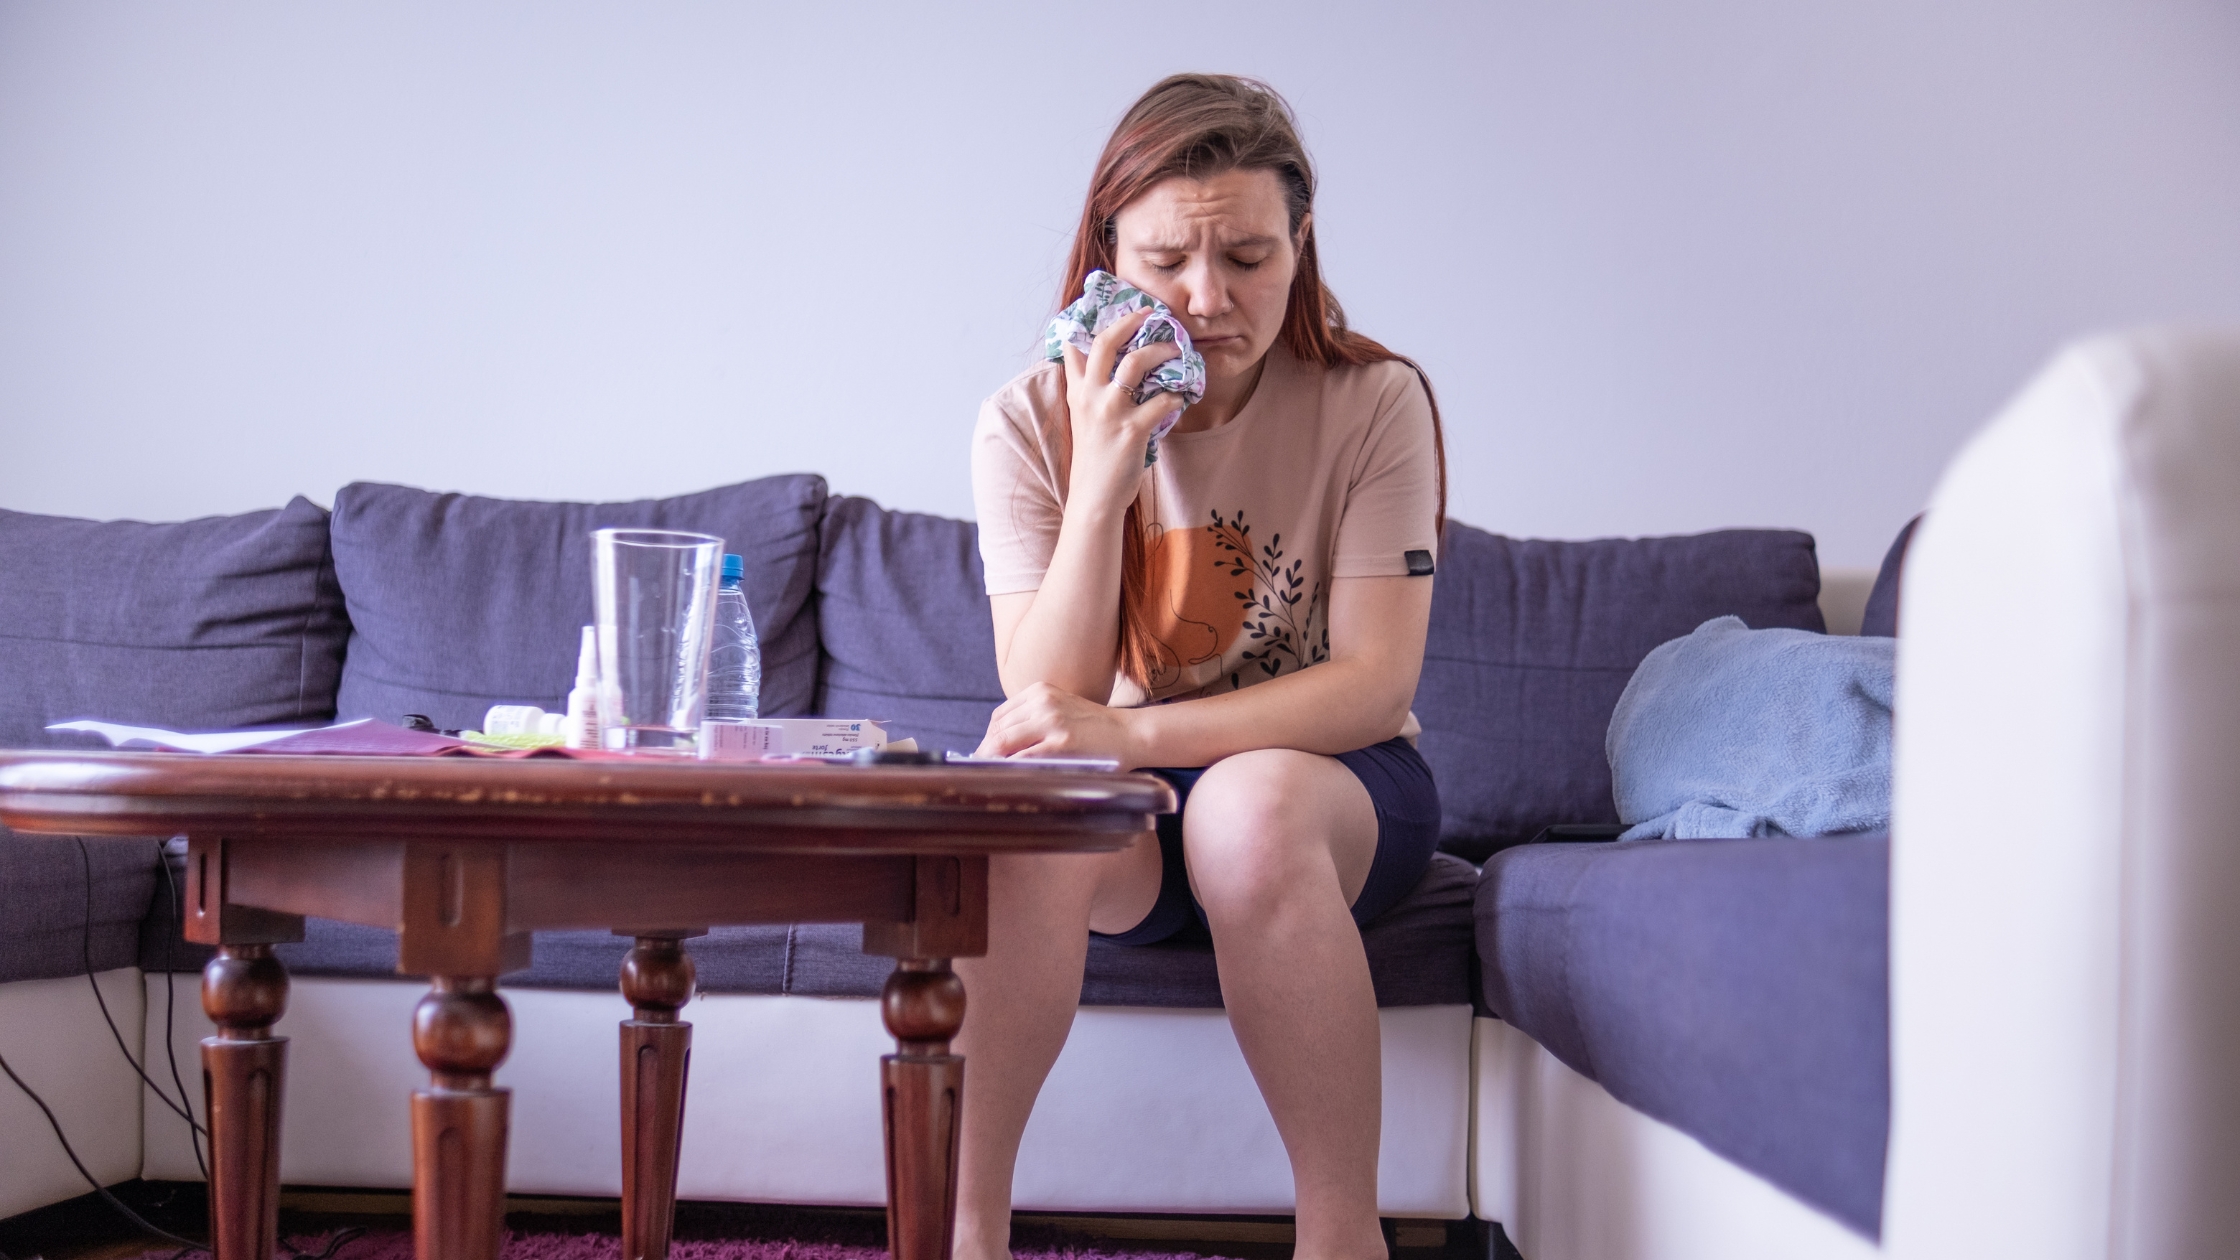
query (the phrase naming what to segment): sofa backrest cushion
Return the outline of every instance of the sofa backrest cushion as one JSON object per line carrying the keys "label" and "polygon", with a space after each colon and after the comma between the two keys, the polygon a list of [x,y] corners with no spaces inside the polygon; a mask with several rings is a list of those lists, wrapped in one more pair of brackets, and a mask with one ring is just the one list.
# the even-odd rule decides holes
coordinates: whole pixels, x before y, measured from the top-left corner
{"label": "sofa backrest cushion", "polygon": [[1443,806],[1442,846],[1474,860],[1530,837],[1547,824],[1617,822],[1603,741],[1616,700],[1648,651],[1718,615],[1737,615],[1753,628],[1825,629],[1817,602],[1819,579],[1813,539],[1796,531],[1734,530],[1679,537],[1577,541],[1516,540],[1450,522],[1438,567],[1424,668],[1413,708],[1424,728],[1419,747],[1435,773]]}
{"label": "sofa backrest cushion", "polygon": [[688,530],[719,536],[746,561],[745,588],[761,642],[765,715],[808,713],[817,667],[816,626],[810,603],[817,551],[817,520],[827,494],[822,477],[788,474],[668,499],[601,504],[512,501],[365,483],[350,484],[336,496],[333,555],[353,624],[337,702],[341,716],[397,720],[406,713],[424,713],[442,728],[478,727],[494,703],[534,703],[553,709],[572,687],[582,626],[592,621],[590,531],[609,526]]}
{"label": "sofa backrest cushion", "polygon": [[924,748],[970,752],[979,745],[991,712],[1004,698],[995,660],[992,620],[973,523],[935,516],[884,510],[868,499],[834,496],[825,510],[816,579],[818,639],[823,655],[815,710],[824,715],[892,720],[892,736],[916,738]]}
{"label": "sofa backrest cushion", "polygon": [[1905,563],[1916,530],[1923,518],[1917,514],[1903,527],[1886,554],[1863,611],[1860,634],[1894,637],[1898,634],[1899,616],[1899,597]]}
{"label": "sofa backrest cushion", "polygon": [[49,723],[87,717],[177,729],[214,729],[322,721],[332,716],[348,626],[329,550],[329,513],[300,496],[281,509],[173,523],[99,522],[0,510],[0,748],[104,747],[95,736],[46,732]]}

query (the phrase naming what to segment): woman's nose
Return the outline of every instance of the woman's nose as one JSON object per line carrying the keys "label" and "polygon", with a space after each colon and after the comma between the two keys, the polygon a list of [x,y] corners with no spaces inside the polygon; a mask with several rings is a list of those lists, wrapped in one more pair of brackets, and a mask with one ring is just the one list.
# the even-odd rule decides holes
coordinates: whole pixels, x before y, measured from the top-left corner
{"label": "woman's nose", "polygon": [[1184,283],[1189,299],[1185,308],[1188,314],[1199,319],[1216,318],[1227,313],[1232,305],[1226,286],[1217,268],[1204,261],[1196,261],[1188,270],[1184,278]]}

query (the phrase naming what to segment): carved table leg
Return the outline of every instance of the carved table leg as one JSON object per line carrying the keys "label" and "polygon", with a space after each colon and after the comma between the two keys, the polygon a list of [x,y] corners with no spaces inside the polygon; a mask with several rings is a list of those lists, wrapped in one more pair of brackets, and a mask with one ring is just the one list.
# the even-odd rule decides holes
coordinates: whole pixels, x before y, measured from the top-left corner
{"label": "carved table leg", "polygon": [[883,1022],[897,1041],[898,1054],[882,1057],[882,1070],[887,1152],[889,1245],[895,1260],[949,1260],[955,1211],[964,1059],[950,1052],[950,1043],[961,1026],[965,1008],[965,989],[946,958],[902,958],[886,984],[882,1002]]}
{"label": "carved table leg", "polygon": [[693,994],[696,972],[692,958],[682,949],[680,936],[700,934],[696,932],[638,936],[621,967],[621,991],[634,1007],[634,1018],[620,1023],[620,1089],[622,1157],[622,1260],[661,1260],[668,1254],[672,1231],[684,1101],[690,1057],[691,1025],[678,1019],[678,1011]]}
{"label": "carved table leg", "polygon": [[415,1009],[413,1033],[418,1056],[431,1073],[431,1087],[412,1096],[415,1241],[418,1260],[497,1260],[502,1239],[509,1091],[492,1086],[491,1073],[509,1052],[512,1033],[510,1012],[488,977],[439,977]]}
{"label": "carved table leg", "polygon": [[290,981],[269,944],[224,944],[203,970],[203,1008],[217,1026],[217,1034],[201,1042],[210,1151],[210,1230],[214,1260],[273,1260],[277,1238],[279,1131],[287,1038],[271,1036],[271,1027],[285,1012]]}

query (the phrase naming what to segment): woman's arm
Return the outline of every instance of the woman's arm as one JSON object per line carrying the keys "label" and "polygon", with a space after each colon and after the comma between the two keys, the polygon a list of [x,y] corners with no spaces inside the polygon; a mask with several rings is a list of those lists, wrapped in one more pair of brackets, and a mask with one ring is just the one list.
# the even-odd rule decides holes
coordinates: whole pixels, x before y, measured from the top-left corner
{"label": "woman's arm", "polygon": [[1152,428],[1178,407],[1176,399],[1160,394],[1138,405],[1133,390],[1153,367],[1181,352],[1171,342],[1148,346],[1119,359],[1119,353],[1150,313],[1147,309],[1119,322],[1097,337],[1087,356],[1070,346],[1064,351],[1071,444],[1066,499],[1055,549],[1037,591],[991,597],[1000,677],[1007,695],[1017,698],[1039,683],[1100,704],[1109,699],[1116,671],[1123,520],[1142,480],[1144,453]]}
{"label": "woman's arm", "polygon": [[1012,698],[996,710],[979,755],[1112,757],[1128,769],[1143,766],[1200,766],[1251,749],[1278,747],[1334,755],[1399,735],[1418,684],[1429,618],[1433,580],[1425,576],[1335,579],[1331,584],[1330,660],[1297,672],[1227,694],[1164,705],[1118,710],[1047,683],[1007,689]]}
{"label": "woman's arm", "polygon": [[1109,518],[1068,504],[1048,571],[1037,591],[991,596],[1000,675],[1006,696],[1017,697],[1035,685],[1046,685],[1101,704],[1108,700],[1116,676],[1122,511]]}

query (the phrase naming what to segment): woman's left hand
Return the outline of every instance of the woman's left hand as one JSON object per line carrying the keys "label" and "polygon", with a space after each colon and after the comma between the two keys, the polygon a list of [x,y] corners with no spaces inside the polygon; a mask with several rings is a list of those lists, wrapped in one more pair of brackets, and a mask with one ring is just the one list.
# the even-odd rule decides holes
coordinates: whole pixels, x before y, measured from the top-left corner
{"label": "woman's left hand", "polygon": [[1019,755],[1047,757],[1107,758],[1119,761],[1121,769],[1134,769],[1138,755],[1131,710],[1110,708],[1042,682],[1036,682],[995,710],[987,732],[975,756],[992,757]]}

